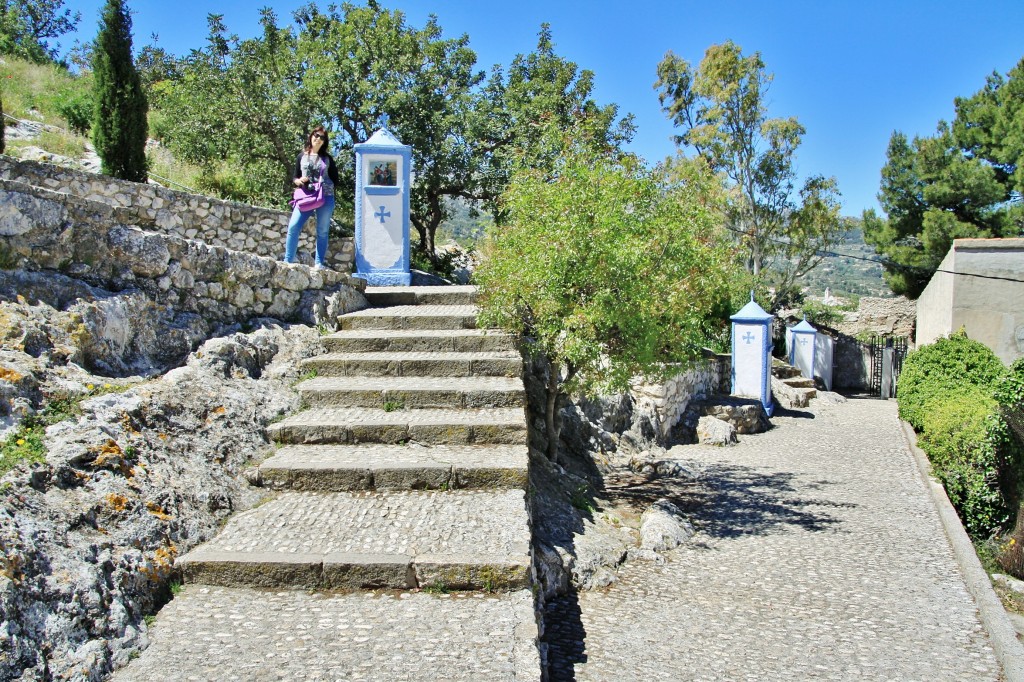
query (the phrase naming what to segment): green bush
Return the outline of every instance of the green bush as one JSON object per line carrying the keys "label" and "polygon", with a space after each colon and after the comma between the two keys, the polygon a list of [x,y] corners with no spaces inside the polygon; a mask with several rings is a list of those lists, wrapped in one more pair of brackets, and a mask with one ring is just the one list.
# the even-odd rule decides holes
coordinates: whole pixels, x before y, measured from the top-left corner
{"label": "green bush", "polygon": [[986,398],[992,396],[997,384],[1007,374],[1007,369],[995,354],[981,343],[970,339],[961,331],[946,338],[942,338],[911,353],[907,357],[900,375],[897,390],[900,417],[908,422],[918,431],[925,430],[924,421],[932,401],[977,387]]}
{"label": "green bush", "polygon": [[1018,511],[1015,526],[1008,540],[1000,545],[996,561],[1003,570],[1019,578],[1024,578],[1024,516],[1021,512],[1024,505],[1024,357],[1012,363],[1007,375],[998,385],[995,392],[995,398],[999,405],[1001,418],[993,430],[992,437],[997,443],[1002,460],[1000,468],[1000,484],[1011,510]]}
{"label": "green bush", "polygon": [[987,537],[1007,523],[1010,508],[999,486],[1001,457],[999,440],[994,433],[1000,425],[997,402],[979,387],[969,387],[962,390],[936,397],[930,400],[922,418],[923,431],[919,443],[931,462],[935,475],[943,484],[952,503],[957,510],[969,534],[978,538]]}
{"label": "green bush", "polygon": [[91,91],[80,88],[67,88],[61,92],[55,104],[56,111],[67,123],[71,131],[80,135],[87,135],[91,127],[94,104]]}
{"label": "green bush", "polygon": [[838,307],[829,305],[813,300],[806,300],[800,306],[802,313],[811,325],[819,326],[836,327],[843,319],[842,313]]}

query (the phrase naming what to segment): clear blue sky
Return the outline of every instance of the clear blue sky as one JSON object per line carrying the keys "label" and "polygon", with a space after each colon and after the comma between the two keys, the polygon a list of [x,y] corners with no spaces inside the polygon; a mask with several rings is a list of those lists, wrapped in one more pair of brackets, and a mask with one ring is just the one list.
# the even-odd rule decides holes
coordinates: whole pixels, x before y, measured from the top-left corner
{"label": "clear blue sky", "polygon": [[[835,175],[842,193],[844,215],[859,215],[863,208],[877,207],[878,178],[892,130],[929,136],[940,119],[952,120],[954,97],[974,94],[993,70],[1006,74],[1024,55],[1024,0],[929,1],[873,0],[760,0],[612,2],[608,0],[519,0],[507,4],[478,0],[381,0],[381,6],[404,11],[410,24],[421,27],[429,13],[436,14],[446,36],[468,34],[482,70],[498,62],[507,66],[516,54],[532,51],[541,22],[551,23],[557,53],[596,73],[596,101],[616,104],[635,115],[639,130],[630,148],[653,162],[673,153],[672,128],[661,111],[653,87],[656,66],[668,49],[696,64],[708,46],[731,39],[748,54],[758,50],[775,80],[769,92],[769,115],[797,117],[808,131],[795,159],[799,175]],[[222,0],[216,3],[193,0],[131,0],[136,50],[158,33],[160,46],[179,56],[205,43],[207,12],[223,13],[229,30],[245,38],[258,34],[258,7],[272,6],[282,21],[289,20],[300,0]],[[103,0],[69,0],[65,5],[83,16],[77,35],[63,38],[64,50],[77,38],[93,39]]]}

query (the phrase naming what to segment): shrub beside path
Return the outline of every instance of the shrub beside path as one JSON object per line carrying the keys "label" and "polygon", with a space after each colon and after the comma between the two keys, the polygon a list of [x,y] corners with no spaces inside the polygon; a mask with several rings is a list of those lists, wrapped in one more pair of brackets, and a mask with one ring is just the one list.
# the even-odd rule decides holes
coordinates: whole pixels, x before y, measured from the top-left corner
{"label": "shrub beside path", "polygon": [[673,449],[689,467],[700,471],[713,493],[694,520],[699,532],[689,543],[669,553],[666,564],[628,562],[610,589],[572,595],[549,606],[547,634],[552,680],[604,681],[621,680],[1001,680],[1002,673],[933,502],[901,432],[894,401],[856,400],[840,403],[818,400],[808,410],[775,415],[773,429],[726,448],[691,446]]}

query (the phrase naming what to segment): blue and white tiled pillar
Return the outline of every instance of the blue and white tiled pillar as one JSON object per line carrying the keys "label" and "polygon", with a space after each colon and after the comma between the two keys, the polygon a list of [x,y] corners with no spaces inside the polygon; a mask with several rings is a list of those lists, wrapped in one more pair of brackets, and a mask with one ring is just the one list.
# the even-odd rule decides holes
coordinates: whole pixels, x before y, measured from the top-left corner
{"label": "blue and white tiled pillar", "polygon": [[815,375],[815,358],[817,330],[805,319],[789,330],[792,338],[790,346],[790,364],[799,369],[804,377],[813,379]]}
{"label": "blue and white tiled pillar", "polygon": [[772,416],[774,409],[771,390],[771,357],[772,346],[771,323],[774,316],[766,312],[755,302],[752,293],[750,302],[730,318],[732,322],[732,391],[733,395],[760,399],[767,415]]}
{"label": "blue and white tiled pillar", "polygon": [[373,134],[367,142],[355,145],[356,180],[355,222],[355,276],[364,279],[372,286],[407,286],[411,283],[410,264],[410,225],[411,147],[403,144],[390,132],[383,128]]}

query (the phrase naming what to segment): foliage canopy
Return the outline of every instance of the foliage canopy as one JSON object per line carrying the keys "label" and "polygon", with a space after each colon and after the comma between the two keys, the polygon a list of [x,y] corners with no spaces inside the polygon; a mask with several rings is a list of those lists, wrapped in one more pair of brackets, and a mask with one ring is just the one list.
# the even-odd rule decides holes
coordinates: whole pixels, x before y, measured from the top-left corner
{"label": "foliage canopy", "polygon": [[939,339],[914,351],[907,356],[900,374],[897,390],[900,417],[908,422],[917,430],[921,430],[932,400],[968,387],[979,389],[988,396],[992,395],[998,382],[1006,374],[1006,368],[998,357],[985,345],[969,338],[963,331]]}
{"label": "foliage canopy", "polygon": [[697,68],[669,51],[659,64],[656,88],[665,113],[682,132],[676,139],[677,144],[691,146],[714,170],[723,174],[730,190],[725,212],[727,226],[743,249],[744,266],[753,275],[776,289],[776,302],[788,296],[795,287],[797,279],[814,268],[841,233],[836,179],[813,175],[795,192],[794,154],[806,129],[794,118],[768,118],[766,94],[773,77],[767,73],[759,53],[744,57],[740,47],[730,41],[709,47]]}
{"label": "foliage canopy", "polygon": [[905,361],[897,389],[900,416],[920,432],[920,444],[972,537],[984,539],[1007,524],[1020,497],[1022,452],[1018,442],[1011,437],[999,406],[1016,403],[1021,383],[1019,375],[1011,374],[990,349],[960,332],[916,350]]}
{"label": "foliage canopy", "polygon": [[1016,237],[1024,233],[1024,58],[1004,77],[996,72],[989,76],[984,87],[970,98],[956,98],[954,123],[939,122],[935,136],[909,139],[899,131],[892,133],[887,152],[887,164],[883,167],[879,202],[888,218],[881,218],[872,209],[864,213],[865,240],[887,257],[885,278],[893,292],[917,299],[956,238]]}
{"label": "foliage canopy", "polygon": [[517,162],[550,163],[560,148],[552,142],[550,131],[562,132],[580,120],[588,120],[596,144],[618,146],[632,134],[632,118],[618,119],[615,105],[600,107],[592,101],[593,74],[556,55],[548,26],[542,26],[536,51],[515,57],[507,73],[496,65],[489,75],[476,69],[476,57],[466,36],[446,38],[434,17],[421,28],[408,25],[404,14],[370,2],[361,7],[347,3],[322,10],[311,3],[296,10],[292,26],[282,26],[270,10],[261,11],[262,35],[245,41],[228,33],[221,15],[211,15],[209,44],[177,62],[155,48],[143,50],[145,72],[157,108],[175,111],[161,127],[165,142],[186,160],[213,170],[226,159],[236,171],[231,182],[220,184],[218,193],[264,205],[283,205],[291,167],[308,130],[321,123],[331,132],[331,151],[339,161],[338,221],[351,226],[354,219],[352,149],[384,124],[413,150],[414,185],[411,190],[411,223],[419,232],[421,250],[433,258],[436,229],[451,216],[453,199],[500,214],[499,199]]}
{"label": "foliage canopy", "polygon": [[58,51],[48,43],[50,39],[57,38],[74,30],[82,17],[79,12],[72,13],[70,9],[64,9],[64,0],[0,0],[0,54],[6,54],[37,63],[54,62],[58,57]]}
{"label": "foliage canopy", "polygon": [[584,145],[574,144],[559,157],[550,170],[521,168],[514,172],[505,199],[508,227],[494,231],[489,253],[478,273],[483,321],[523,337],[527,349],[548,361],[547,410],[549,456],[557,446],[558,432],[555,416],[559,396],[566,393],[599,394],[628,388],[631,379],[639,375],[655,376],[668,371],[667,364],[690,361],[715,331],[713,309],[727,295],[733,252],[720,238],[715,213],[720,199],[718,182],[705,167],[694,165],[685,181],[669,182],[628,155],[598,155]]}

